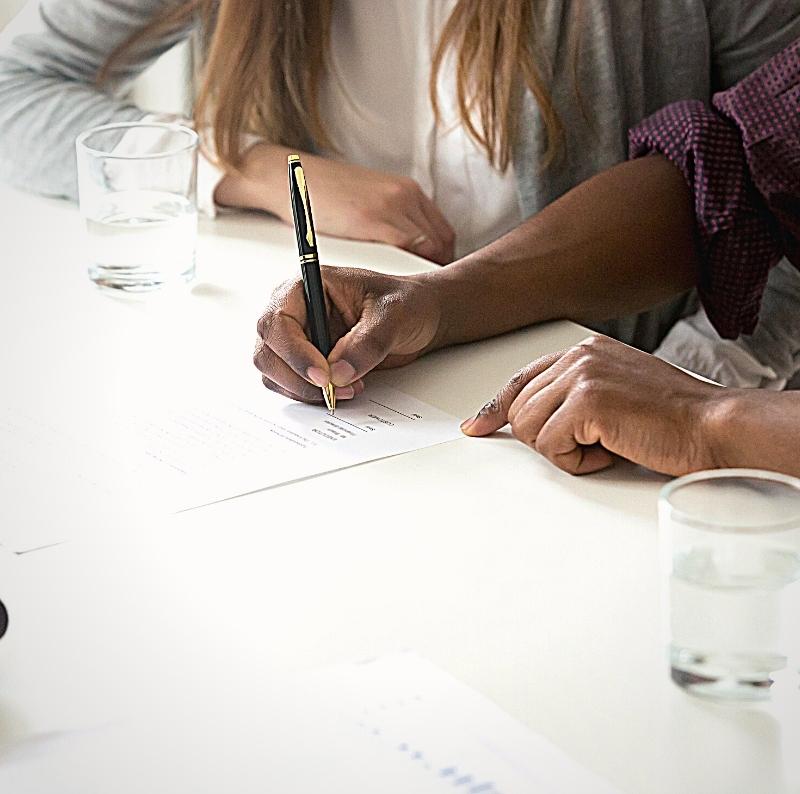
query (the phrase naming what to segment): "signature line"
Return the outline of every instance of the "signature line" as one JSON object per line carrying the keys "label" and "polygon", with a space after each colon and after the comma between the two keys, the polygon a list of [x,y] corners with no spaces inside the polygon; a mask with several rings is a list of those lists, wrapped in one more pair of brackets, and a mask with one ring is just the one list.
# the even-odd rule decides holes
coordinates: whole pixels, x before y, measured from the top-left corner
{"label": "signature line", "polygon": [[369,401],[382,407],[393,412],[410,419],[415,422],[415,417],[405,414],[389,406],[383,404],[377,401],[369,399]]}

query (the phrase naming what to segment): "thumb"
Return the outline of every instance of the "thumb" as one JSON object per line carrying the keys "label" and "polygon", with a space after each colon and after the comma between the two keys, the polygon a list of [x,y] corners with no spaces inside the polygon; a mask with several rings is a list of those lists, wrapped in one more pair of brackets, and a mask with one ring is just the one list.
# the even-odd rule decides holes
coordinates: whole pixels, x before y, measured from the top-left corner
{"label": "thumb", "polygon": [[364,305],[361,316],[354,326],[340,338],[329,355],[328,360],[330,364],[331,380],[335,386],[346,386],[361,378],[382,363],[393,349],[397,334],[398,320],[389,313],[381,310],[378,303],[371,301]]}

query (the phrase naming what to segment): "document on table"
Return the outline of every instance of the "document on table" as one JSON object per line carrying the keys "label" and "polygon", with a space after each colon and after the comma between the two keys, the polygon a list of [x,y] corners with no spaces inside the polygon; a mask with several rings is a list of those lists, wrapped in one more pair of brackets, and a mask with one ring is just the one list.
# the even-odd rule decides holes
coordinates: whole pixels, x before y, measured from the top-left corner
{"label": "document on table", "polygon": [[385,386],[370,386],[365,393],[351,401],[340,401],[333,416],[324,407],[294,402],[264,389],[239,402],[225,401],[201,403],[135,418],[132,436],[138,442],[140,459],[136,479],[143,478],[177,509],[194,507],[319,474],[453,440],[461,436],[457,419],[404,393]]}
{"label": "document on table", "polygon": [[318,700],[341,715],[342,723],[357,729],[362,753],[368,753],[376,773],[375,791],[386,791],[387,775],[396,764],[413,770],[420,785],[412,790],[434,793],[456,790],[465,794],[614,794],[612,787],[571,760],[565,753],[518,722],[485,697],[414,653],[403,653],[383,657],[367,663],[346,665],[318,673]]}
{"label": "document on table", "polygon": [[115,414],[107,412],[50,422],[46,418],[27,415],[24,410],[0,406],[0,542],[20,552],[71,537],[78,526],[119,521],[120,505],[131,511],[165,513],[199,506],[320,474],[460,438],[458,419],[391,387],[372,385],[356,400],[339,402],[333,417],[323,407],[293,402],[258,385],[238,395],[222,393],[200,399],[188,397],[167,407],[151,403],[150,408],[120,406]]}
{"label": "document on table", "polygon": [[330,794],[444,794],[452,791],[470,794],[614,794],[611,786],[573,761],[565,753],[506,714],[486,698],[418,656],[402,653],[363,664],[344,665],[272,683],[266,693],[249,692],[217,694],[214,686],[206,687],[201,704],[190,698],[184,714],[176,714],[165,705],[146,720],[35,740],[5,753],[0,769],[0,790],[38,794],[82,794],[87,791],[112,791],[123,794],[146,791],[156,794],[209,794],[227,790],[243,794],[324,792]]}

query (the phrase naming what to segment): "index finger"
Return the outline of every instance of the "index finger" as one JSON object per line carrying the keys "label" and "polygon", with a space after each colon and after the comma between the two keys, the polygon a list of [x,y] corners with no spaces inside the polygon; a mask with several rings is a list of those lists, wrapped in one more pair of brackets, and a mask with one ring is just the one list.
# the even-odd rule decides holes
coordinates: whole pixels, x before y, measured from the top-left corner
{"label": "index finger", "polygon": [[474,418],[466,420],[461,426],[462,431],[469,436],[483,436],[488,435],[498,430],[508,422],[509,409],[518,396],[530,381],[547,370],[560,360],[567,351],[561,350],[538,358],[517,372],[503,388],[498,392],[496,396],[482,407]]}
{"label": "index finger", "polygon": [[[266,345],[300,377],[317,386],[326,386],[331,378],[327,360],[308,338],[305,332],[306,310],[302,281],[296,280],[282,284],[274,293],[269,306],[258,322],[257,329],[259,335]],[[271,377],[273,373],[262,370],[263,374]]]}

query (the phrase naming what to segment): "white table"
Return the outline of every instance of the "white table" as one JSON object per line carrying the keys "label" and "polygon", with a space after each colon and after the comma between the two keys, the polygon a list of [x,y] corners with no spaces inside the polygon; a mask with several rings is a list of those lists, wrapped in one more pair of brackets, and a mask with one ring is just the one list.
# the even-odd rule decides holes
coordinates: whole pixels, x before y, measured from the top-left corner
{"label": "white table", "polygon": [[[268,676],[410,647],[478,690],[625,792],[655,794],[800,792],[800,775],[796,766],[798,703],[758,708],[730,708],[688,698],[667,680],[660,638],[656,548],[656,497],[663,478],[626,465],[584,479],[567,476],[507,436],[483,440],[465,439],[243,497],[141,527],[123,517],[83,529],[68,543],[19,555],[0,549],[0,594],[11,612],[11,629],[0,645],[0,754],[41,734],[104,718],[112,704],[147,698],[155,704],[177,679],[207,688],[253,688]],[[292,230],[263,217],[234,215],[203,223],[198,259],[199,281],[182,299],[114,300],[93,289],[84,275],[80,221],[74,207],[1,189],[3,390],[64,424],[90,401],[116,400],[136,389],[168,389],[177,380],[200,389],[216,377],[259,378],[250,361],[256,320],[272,286],[297,270]],[[577,342],[587,331],[570,323],[557,323],[434,354],[404,369],[374,375],[461,418],[470,415],[517,368],[541,353]],[[417,258],[382,246],[324,239],[325,260],[408,274],[429,266]],[[155,350],[148,327],[167,335]]]}

